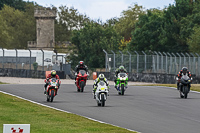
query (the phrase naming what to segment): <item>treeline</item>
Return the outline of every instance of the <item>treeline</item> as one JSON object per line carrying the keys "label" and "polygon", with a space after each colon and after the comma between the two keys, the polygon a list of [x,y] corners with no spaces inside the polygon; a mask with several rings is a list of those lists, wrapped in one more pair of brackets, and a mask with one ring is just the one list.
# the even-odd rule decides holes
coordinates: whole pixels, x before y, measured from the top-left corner
{"label": "treeline", "polygon": [[[62,6],[58,7],[58,16],[55,23],[55,41],[68,41],[72,42],[72,45],[68,47],[68,51],[71,49],[72,53],[69,58],[72,62],[73,66],[77,64],[79,60],[84,60],[90,68],[100,68],[105,67],[105,54],[102,49],[108,51],[112,50],[116,52],[120,50],[124,52],[142,51],[148,52],[150,51],[173,52],[195,52],[200,53],[200,0],[175,0],[174,4],[170,5],[164,9],[153,9],[145,10],[143,7],[136,4],[129,6],[127,10],[124,10],[119,18],[111,18],[104,23],[100,20],[95,21],[90,19],[86,14],[82,14],[72,7]],[[27,48],[27,41],[36,40],[36,28],[35,19],[33,15],[34,11],[34,8],[40,6],[36,3],[32,2],[25,2],[22,0],[2,0],[0,3],[0,47],[9,48]],[[62,48],[57,50],[63,50]]]}
{"label": "treeline", "polygon": [[36,39],[36,24],[35,19],[33,15],[35,6],[33,2],[25,2],[21,0],[1,0],[0,3],[0,47],[7,48],[23,48],[21,49],[27,48],[27,41],[37,40]]}

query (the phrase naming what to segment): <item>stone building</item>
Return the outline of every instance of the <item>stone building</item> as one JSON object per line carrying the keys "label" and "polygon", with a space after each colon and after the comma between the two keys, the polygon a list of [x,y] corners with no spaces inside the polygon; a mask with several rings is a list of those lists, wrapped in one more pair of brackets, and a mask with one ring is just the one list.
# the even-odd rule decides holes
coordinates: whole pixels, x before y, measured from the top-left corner
{"label": "stone building", "polygon": [[37,8],[39,9],[35,9],[34,14],[35,19],[36,17],[36,34],[37,38],[36,41],[28,41],[28,48],[32,50],[37,50],[41,49],[46,50],[53,50],[55,46],[55,41],[54,24],[56,16],[56,12],[57,13],[55,8]]}

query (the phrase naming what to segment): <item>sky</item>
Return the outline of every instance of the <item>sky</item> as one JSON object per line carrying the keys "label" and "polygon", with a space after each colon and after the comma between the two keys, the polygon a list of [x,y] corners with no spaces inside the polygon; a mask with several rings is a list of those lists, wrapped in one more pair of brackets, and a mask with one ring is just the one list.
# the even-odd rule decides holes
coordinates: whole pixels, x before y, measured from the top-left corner
{"label": "sky", "polygon": [[[53,6],[58,7],[62,5],[65,6],[70,7],[72,6],[80,12],[78,13],[85,14],[92,19],[95,20],[99,19],[103,21],[104,22],[106,22],[106,20],[116,17],[120,17],[121,14],[123,10],[127,10],[129,8],[127,7],[135,4],[135,3],[142,6],[146,9],[154,8],[158,8],[162,9],[170,4],[174,4],[174,0],[30,0],[28,1],[33,1],[40,5],[44,6],[45,7],[50,7],[51,5],[55,5]],[[29,0],[25,0],[27,1]]]}

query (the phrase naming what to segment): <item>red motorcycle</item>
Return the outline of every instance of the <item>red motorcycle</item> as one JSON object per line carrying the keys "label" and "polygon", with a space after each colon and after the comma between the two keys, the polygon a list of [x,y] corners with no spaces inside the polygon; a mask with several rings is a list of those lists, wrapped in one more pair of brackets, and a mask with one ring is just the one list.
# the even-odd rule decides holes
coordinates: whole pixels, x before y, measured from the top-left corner
{"label": "red motorcycle", "polygon": [[86,82],[88,75],[87,75],[85,70],[80,70],[78,74],[77,75],[76,81],[77,91],[79,92],[83,92],[84,90],[84,88],[86,84]]}
{"label": "red motorcycle", "polygon": [[[53,102],[54,97],[57,95],[58,88],[61,83],[61,81],[59,81],[59,80],[55,78],[50,78],[52,79],[49,79],[46,93],[48,103],[49,101],[52,102]],[[46,83],[46,80],[45,81]]]}

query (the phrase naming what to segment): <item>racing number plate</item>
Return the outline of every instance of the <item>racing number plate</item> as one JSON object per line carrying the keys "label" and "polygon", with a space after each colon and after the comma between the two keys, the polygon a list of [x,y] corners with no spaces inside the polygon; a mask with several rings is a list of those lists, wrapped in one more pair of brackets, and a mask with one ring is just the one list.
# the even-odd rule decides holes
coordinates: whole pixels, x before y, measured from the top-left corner
{"label": "racing number plate", "polygon": [[54,83],[53,81],[52,85],[56,85],[55,81]]}
{"label": "racing number plate", "polygon": [[104,89],[106,88],[101,88],[102,91],[106,90]]}

